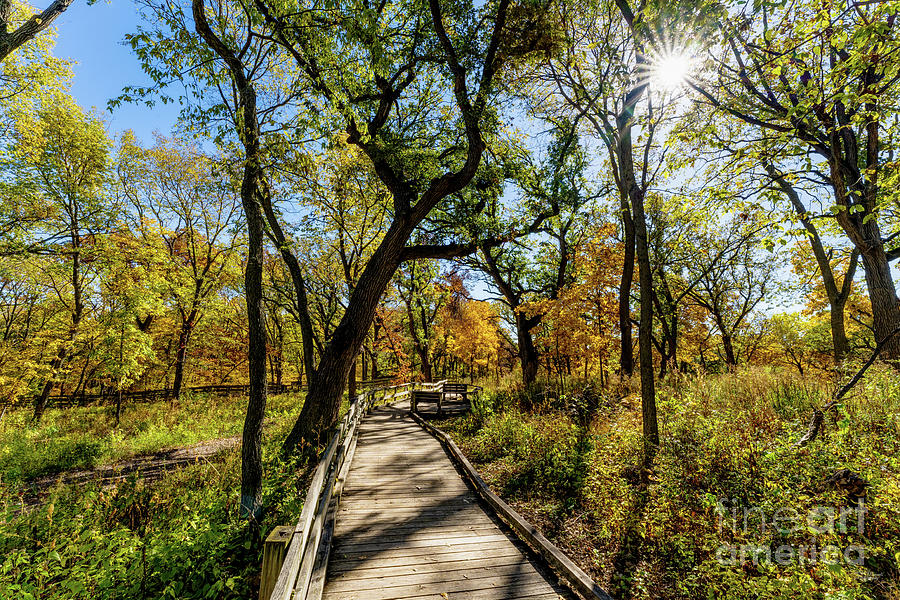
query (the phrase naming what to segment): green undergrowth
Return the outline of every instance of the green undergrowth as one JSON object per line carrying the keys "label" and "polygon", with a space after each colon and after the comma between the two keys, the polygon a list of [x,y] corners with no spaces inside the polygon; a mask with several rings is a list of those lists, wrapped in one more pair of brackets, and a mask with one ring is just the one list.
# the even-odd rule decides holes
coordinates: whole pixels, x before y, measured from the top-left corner
{"label": "green undergrowth", "polygon": [[[297,411],[297,399],[274,397],[266,414],[273,420],[267,428],[264,442],[265,516],[254,530],[237,516],[240,481],[240,450],[227,450],[219,460],[198,462],[152,483],[132,477],[112,487],[89,486],[57,486],[43,504],[23,510],[8,498],[0,503],[0,598],[42,599],[249,598],[257,595],[262,538],[273,526],[296,520],[305,490],[306,470],[277,460],[278,449]],[[215,430],[216,437],[228,434],[197,418],[199,433],[143,438],[165,440],[165,445],[179,441],[200,439]],[[155,423],[164,418],[149,406],[145,417]],[[143,441],[135,440],[128,448],[146,448]],[[219,401],[223,412],[232,410]]]}
{"label": "green undergrowth", "polygon": [[[545,388],[496,390],[474,403],[473,414],[443,423],[495,489],[544,531],[617,598],[728,599],[785,598],[900,598],[900,456],[900,378],[888,367],[875,369],[827,419],[821,437],[804,449],[794,444],[805,431],[812,407],[828,398],[830,382],[758,369],[729,374],[673,381],[660,386],[658,399],[661,445],[649,468],[645,468],[639,395],[615,393],[588,384],[562,395]],[[846,492],[825,484],[825,480],[840,469],[849,469],[869,481],[862,526]],[[811,554],[811,545],[820,550],[832,546],[846,555],[826,557]],[[846,531],[841,530],[840,513],[844,510]],[[861,551],[865,556],[862,567],[846,559],[857,562]]]}
{"label": "green undergrowth", "polygon": [[[4,487],[15,486],[31,479],[72,469],[84,469],[170,448],[185,446],[206,440],[241,434],[246,406],[243,398],[185,394],[178,402],[165,401],[124,405],[120,422],[116,427],[114,407],[106,406],[48,409],[39,425],[31,424],[31,411],[27,406],[8,412],[0,423],[0,494]],[[266,416],[274,422],[296,412],[298,403],[295,395],[286,394],[269,397]]]}

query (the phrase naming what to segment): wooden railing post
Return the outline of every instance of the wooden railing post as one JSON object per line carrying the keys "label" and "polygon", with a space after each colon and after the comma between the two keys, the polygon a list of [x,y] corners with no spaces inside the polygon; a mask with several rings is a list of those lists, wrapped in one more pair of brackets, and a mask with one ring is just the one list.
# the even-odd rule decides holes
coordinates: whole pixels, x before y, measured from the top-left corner
{"label": "wooden railing post", "polygon": [[259,595],[259,600],[269,600],[282,567],[289,543],[295,530],[294,526],[276,526],[266,539],[264,544]]}

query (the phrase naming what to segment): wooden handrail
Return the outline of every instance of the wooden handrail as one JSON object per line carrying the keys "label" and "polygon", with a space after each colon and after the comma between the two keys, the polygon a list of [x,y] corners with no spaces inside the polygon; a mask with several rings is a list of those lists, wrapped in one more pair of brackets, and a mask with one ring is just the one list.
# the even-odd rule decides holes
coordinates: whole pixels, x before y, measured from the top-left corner
{"label": "wooden handrail", "polygon": [[410,392],[423,384],[406,383],[366,391],[354,398],[347,413],[336,427],[317,465],[306,496],[299,520],[295,526],[282,566],[270,597],[262,600],[320,600],[324,581],[324,571],[327,566],[327,555],[322,559],[320,549],[323,545],[330,547],[331,533],[326,526],[327,521],[333,520],[342,487],[354,449],[359,425],[365,413],[376,406],[405,399]]}
{"label": "wooden handrail", "polygon": [[432,383],[406,383],[368,390],[354,398],[347,413],[337,426],[318,462],[306,496],[300,517],[295,527],[271,595],[261,600],[321,600],[335,514],[337,510],[343,485],[354,452],[359,425],[364,415],[377,406],[410,398],[413,391],[442,391],[447,379]]}

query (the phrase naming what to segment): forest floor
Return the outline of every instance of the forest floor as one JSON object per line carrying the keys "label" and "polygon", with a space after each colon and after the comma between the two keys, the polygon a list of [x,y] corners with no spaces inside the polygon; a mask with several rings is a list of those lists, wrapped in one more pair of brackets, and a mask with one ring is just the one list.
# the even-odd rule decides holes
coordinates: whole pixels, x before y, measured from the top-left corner
{"label": "forest floor", "polygon": [[[796,447],[814,407],[826,401],[833,385],[823,373],[800,378],[794,373],[758,369],[665,382],[658,391],[661,444],[649,468],[644,467],[639,386],[627,383],[615,391],[572,382],[565,392],[546,387],[501,389],[486,393],[469,415],[434,423],[450,434],[493,489],[616,598],[657,600],[738,599],[900,600],[900,380],[891,368],[874,370],[827,419],[822,435],[807,447]],[[846,469],[862,482],[863,499],[829,480]]]}
{"label": "forest floor", "polygon": [[72,469],[39,477],[22,484],[20,491],[23,504],[27,506],[34,506],[47,500],[52,489],[61,485],[85,485],[91,483],[99,483],[104,489],[114,486],[131,476],[135,476],[147,482],[152,482],[160,479],[173,469],[182,468],[203,461],[221,461],[223,452],[239,447],[241,440],[240,435],[208,440],[187,446],[171,448],[148,454],[136,456],[115,462],[87,469]]}
{"label": "forest floor", "polygon": [[284,394],[268,398],[263,444],[264,468],[263,503],[268,508],[262,521],[251,526],[239,516],[238,504],[241,475],[240,437],[247,401],[242,397],[185,396],[180,401],[125,405],[118,425],[112,408],[103,406],[48,410],[39,426],[31,423],[28,407],[8,412],[0,424],[0,598],[63,600],[102,598],[247,598],[257,594],[263,537],[275,526],[295,521],[300,512],[309,469],[279,458],[279,447],[303,404],[302,394]]}

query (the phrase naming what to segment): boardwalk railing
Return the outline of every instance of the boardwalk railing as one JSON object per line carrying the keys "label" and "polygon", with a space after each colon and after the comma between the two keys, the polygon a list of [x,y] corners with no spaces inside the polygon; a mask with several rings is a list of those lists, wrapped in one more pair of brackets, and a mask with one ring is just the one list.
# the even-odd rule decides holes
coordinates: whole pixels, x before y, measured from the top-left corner
{"label": "boardwalk railing", "polygon": [[305,499],[299,520],[295,526],[280,570],[270,595],[264,578],[261,585],[260,596],[262,600],[317,600],[321,598],[334,524],[334,517],[344,480],[352,460],[359,423],[366,412],[376,405],[408,399],[412,390],[423,385],[408,383],[370,390],[359,395],[352,401],[349,409],[336,428],[318,462]]}
{"label": "boardwalk railing", "polygon": [[364,415],[374,406],[408,399],[412,400],[413,392],[443,392],[446,380],[433,383],[408,383],[369,390],[356,397],[342,420],[338,424],[318,462],[307,493],[299,519],[293,529],[276,582],[267,581],[264,572],[260,592],[260,600],[320,600],[324,586],[335,516],[344,482],[355,450],[358,427]]}

